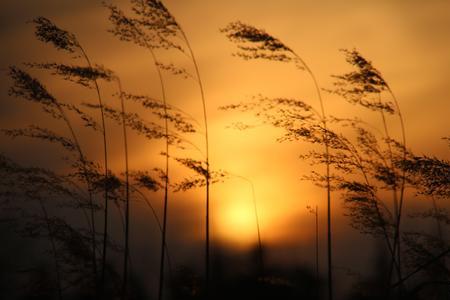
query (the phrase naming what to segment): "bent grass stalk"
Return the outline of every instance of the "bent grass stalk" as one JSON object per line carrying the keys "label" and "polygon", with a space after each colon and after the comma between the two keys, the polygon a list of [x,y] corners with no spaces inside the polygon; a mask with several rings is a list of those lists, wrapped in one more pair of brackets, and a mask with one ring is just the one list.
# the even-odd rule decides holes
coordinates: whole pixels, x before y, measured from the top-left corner
{"label": "bent grass stalk", "polygon": [[[207,130],[205,99],[197,63],[186,35],[174,18],[161,1],[157,0],[132,0],[133,8],[134,13],[141,19],[129,18],[119,9],[112,5],[105,4],[111,11],[110,19],[116,27],[110,31],[124,41],[131,41],[150,50],[155,65],[157,69],[163,95],[164,109],[166,144],[166,163],[164,207],[163,234],[161,248],[160,273],[158,296],[161,300],[164,281],[164,248],[165,248],[168,200],[168,182],[169,178],[168,171],[169,166],[168,161],[169,158],[168,147],[169,142],[168,137],[168,119],[164,83],[161,73],[162,69],[167,70],[175,70],[175,74],[180,74],[174,65],[164,66],[158,62],[155,55],[154,50],[159,48],[168,49],[175,49],[180,51],[185,54],[181,47],[169,40],[180,32],[191,54],[191,58],[194,64],[201,93],[205,123],[206,135],[206,160],[207,170],[205,178],[206,182],[207,214],[206,245],[206,268],[207,278],[209,278],[209,175],[208,137]],[[152,34],[147,36],[145,29],[149,30]],[[186,74],[182,70],[181,73]]]}
{"label": "bent grass stalk", "polygon": [[281,41],[262,30],[240,22],[231,22],[228,26],[220,30],[233,42],[237,43],[240,50],[236,55],[246,59],[264,59],[281,62],[293,62],[301,69],[306,71],[312,80],[316,91],[320,109],[320,120],[324,128],[324,132],[323,136],[326,159],[326,178],[327,200],[327,246],[328,268],[328,296],[329,300],[333,299],[332,253],[332,237],[331,214],[331,197],[330,174],[330,162],[329,143],[327,133],[327,119],[324,104],[322,97],[320,88],[316,78],[310,67],[306,63],[295,51],[288,47]]}
{"label": "bent grass stalk", "polygon": [[[327,264],[328,268],[328,299],[331,300],[333,299],[333,292],[332,251],[332,236],[331,213],[331,198],[330,175],[330,165],[329,144],[327,136],[325,132],[324,137],[325,146],[326,162],[326,178],[327,200],[327,256],[328,260]],[[316,91],[318,99],[320,105],[321,119],[326,133],[327,127],[326,115],[323,101],[319,85],[313,72],[301,57],[293,51],[291,49],[291,53],[299,60],[306,70],[310,76],[313,81]]]}
{"label": "bent grass stalk", "polygon": [[[400,190],[400,198],[398,208],[398,213],[396,216],[396,226],[394,240],[394,254],[397,249],[398,253],[398,263],[399,267],[398,274],[398,279],[400,283],[399,288],[399,297],[403,296],[402,295],[402,288],[403,280],[402,282],[401,257],[401,251],[400,230],[400,226],[401,220],[404,201],[404,196],[406,184],[406,172],[403,168],[401,177],[402,179]],[[395,95],[389,85],[386,83],[387,90],[391,95],[393,100],[396,107],[398,117],[400,122],[401,128],[403,148],[403,161],[406,161],[407,150],[406,149],[406,134],[403,116],[402,115],[399,104]],[[389,278],[389,282],[390,284],[392,273],[392,266],[394,262],[395,257],[393,257],[390,265]]]}
{"label": "bent grass stalk", "polygon": [[180,30],[186,44],[190,53],[190,56],[195,68],[196,76],[201,96],[204,123],[205,131],[205,142],[206,176],[206,214],[205,218],[206,226],[205,234],[206,238],[205,251],[205,270],[206,284],[205,291],[207,300],[209,298],[210,272],[210,212],[210,176],[209,153],[209,147],[208,124],[207,119],[206,100],[204,94],[203,84],[201,78],[196,58],[193,51],[189,41],[183,29],[180,26]]}
{"label": "bent grass stalk", "polygon": [[[125,216],[125,240],[124,261],[123,288],[122,292],[124,296],[126,293],[127,271],[129,255],[129,236],[130,202],[129,179],[129,172],[128,149],[128,145],[126,123],[125,114],[126,116],[125,106],[123,96],[123,91],[121,82],[119,77],[115,77],[118,87],[119,91],[119,95],[121,107],[122,126],[123,132],[124,151],[125,165],[125,199],[126,203]],[[105,221],[107,216],[105,213]],[[106,249],[106,244],[104,246]],[[106,239],[106,235],[104,238]]]}
{"label": "bent grass stalk", "polygon": [[[164,120],[165,142],[165,172],[164,195],[163,219],[161,245],[161,254],[159,276],[158,299],[162,299],[163,295],[164,277],[164,261],[166,245],[167,214],[168,206],[169,165],[169,135],[166,92],[164,81],[162,74],[160,65],[159,65],[154,51],[152,46],[133,21],[128,22],[128,23],[138,36],[142,35],[142,39],[141,42],[144,47],[149,50],[155,67],[156,68],[160,85],[164,111]],[[127,261],[125,257],[124,263],[122,297],[124,298],[126,294],[127,284]],[[140,0],[140,4],[143,8],[146,4]],[[113,11],[113,6],[109,8]],[[126,241],[128,238],[126,235]]]}
{"label": "bent grass stalk", "polygon": [[[105,116],[104,111],[103,103],[97,79],[93,79],[97,95],[97,99],[99,104],[101,115],[102,133],[103,139],[103,143],[104,169],[105,167],[104,174],[104,221],[103,244],[102,260],[101,283],[101,293],[103,294],[104,290],[106,265],[107,247],[108,225],[108,152],[106,132]],[[89,68],[93,68],[90,60],[87,54],[80,44],[78,46],[84,57],[89,67]]]}

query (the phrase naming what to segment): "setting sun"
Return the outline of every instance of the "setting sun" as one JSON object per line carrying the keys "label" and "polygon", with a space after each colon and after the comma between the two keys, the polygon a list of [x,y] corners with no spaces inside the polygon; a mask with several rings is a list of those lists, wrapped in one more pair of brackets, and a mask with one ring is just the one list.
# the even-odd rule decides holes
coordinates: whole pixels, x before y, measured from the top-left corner
{"label": "setting sun", "polygon": [[242,246],[257,245],[257,234],[256,217],[250,193],[248,197],[242,196],[231,196],[228,200],[223,202],[220,206],[220,213],[218,213],[216,223],[218,237],[226,242],[235,243]]}

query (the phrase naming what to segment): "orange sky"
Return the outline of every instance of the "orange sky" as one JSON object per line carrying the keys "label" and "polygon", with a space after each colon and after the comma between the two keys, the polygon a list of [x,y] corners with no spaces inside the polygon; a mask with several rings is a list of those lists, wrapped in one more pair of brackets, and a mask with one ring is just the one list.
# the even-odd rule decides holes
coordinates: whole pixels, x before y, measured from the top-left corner
{"label": "orange sky", "polygon": [[[315,105],[316,100],[312,83],[306,75],[289,65],[260,61],[243,61],[230,55],[236,49],[218,31],[230,21],[240,20],[263,28],[283,41],[303,57],[314,71],[322,87],[331,87],[329,75],[342,73],[348,69],[339,49],[355,47],[380,70],[396,94],[405,117],[408,144],[418,155],[423,153],[449,158],[447,145],[439,139],[449,135],[450,119],[450,5],[447,1],[315,1],[284,0],[270,1],[166,0],[166,4],[188,34],[197,57],[205,88],[210,126],[211,165],[251,179],[255,187],[263,241],[271,243],[308,244],[313,238],[313,218],[306,210],[306,204],[318,205],[321,212],[325,211],[324,192],[299,179],[310,167],[296,158],[308,149],[304,144],[279,144],[274,141],[280,132],[267,127],[241,132],[225,128],[231,123],[248,117],[235,113],[229,113],[217,110],[219,106],[246,100],[252,95],[280,96],[304,99]],[[43,61],[64,58],[63,54],[57,53],[50,47],[34,40],[31,26],[24,23],[36,16],[43,15],[53,20],[60,26],[75,33],[94,61],[114,70],[120,75],[126,90],[160,97],[155,70],[147,52],[131,44],[119,42],[108,32],[107,12],[101,6],[99,1],[32,1],[3,0],[0,5],[0,69],[26,61]],[[240,245],[255,242],[255,230],[252,209],[251,187],[247,181],[236,178],[212,188],[213,236]],[[199,239],[203,237],[202,201],[197,191],[174,196],[171,206],[172,234],[188,223],[192,231],[180,240]],[[198,90],[194,83],[184,80],[167,78],[169,102],[176,103],[201,121],[201,108]],[[5,127],[42,121],[42,115],[31,113],[31,109],[17,101],[7,103],[3,100],[0,112],[0,126]],[[131,143],[131,167],[153,166],[161,162],[157,155],[161,150],[160,144],[148,143],[134,136]],[[29,142],[6,144],[2,136],[2,151],[15,155],[29,163],[49,163],[48,152],[37,152],[30,158],[24,148]],[[327,110],[335,115],[346,116],[361,112],[350,106],[343,104],[343,100],[327,95],[325,99]],[[94,97],[82,91],[68,96],[66,86],[49,77],[41,77],[56,94],[66,99],[77,97]],[[112,167],[118,172],[122,166],[121,139],[116,135],[111,136],[111,146],[113,150]],[[340,202],[337,197],[334,205],[337,209],[334,218],[338,235],[350,230],[342,215]],[[389,122],[397,138],[399,133],[398,121],[394,117]],[[7,98],[5,90],[9,82],[3,78],[0,84],[3,99]],[[170,56],[166,58],[192,69],[188,62]],[[360,116],[379,126],[376,116],[367,114]],[[89,148],[100,150],[101,145],[92,144]],[[86,140],[94,141],[93,137],[86,135]],[[196,142],[201,145],[202,141],[199,137]]]}

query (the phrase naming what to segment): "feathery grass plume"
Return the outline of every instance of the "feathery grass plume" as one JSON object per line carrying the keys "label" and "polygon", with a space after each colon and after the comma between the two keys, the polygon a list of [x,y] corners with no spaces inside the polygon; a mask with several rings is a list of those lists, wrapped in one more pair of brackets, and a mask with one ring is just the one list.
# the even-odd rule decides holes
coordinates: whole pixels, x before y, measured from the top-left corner
{"label": "feathery grass plume", "polygon": [[[154,139],[161,139],[166,138],[165,129],[161,125],[157,124],[152,121],[147,121],[143,119],[136,113],[125,113],[124,116],[125,123],[129,128],[151,140]],[[116,122],[120,125],[123,125],[122,113],[119,111],[109,106],[103,105],[105,116]],[[167,137],[169,144],[173,145],[177,145],[182,144],[183,140],[179,136],[174,133],[170,133]],[[94,104],[84,103],[83,105],[89,108],[94,109],[99,109],[99,106]]]}
{"label": "feathery grass plume", "polygon": [[76,53],[79,49],[80,45],[74,34],[62,29],[58,27],[52,22],[48,19],[44,17],[38,17],[32,21],[35,25],[35,34],[37,39],[45,43],[51,43],[55,48],[59,50],[63,50],[72,53]]}
{"label": "feathery grass plume", "polygon": [[384,112],[385,113],[392,114],[396,113],[394,105],[391,101],[379,101],[379,94],[388,90],[388,86],[378,70],[357,51],[354,48],[353,50],[341,49],[345,56],[348,63],[358,69],[341,75],[333,75],[331,76],[337,80],[334,83],[335,89],[329,91],[343,97],[344,99],[353,104],[357,104],[374,111]]}
{"label": "feathery grass plume", "polygon": [[[178,26],[161,2],[152,0],[148,1],[135,0],[137,1],[131,1],[132,5],[132,9],[135,15],[132,17],[128,16],[118,7],[104,2],[104,4],[109,10],[110,14],[109,19],[114,27],[109,31],[123,41],[132,42],[148,49],[175,49],[183,51],[183,48],[174,41],[178,31]],[[173,21],[168,21],[169,18]]]}
{"label": "feathery grass plume", "polygon": [[9,77],[13,80],[13,84],[10,88],[8,92],[10,96],[26,99],[26,100],[40,104],[42,109],[56,119],[61,119],[62,116],[58,108],[57,101],[38,80],[25,71],[12,65],[9,69]]}
{"label": "feathery grass plume", "polygon": [[[236,104],[232,104],[220,107],[218,108],[225,111],[233,110],[237,110],[241,112],[251,112],[258,118],[262,120],[263,124],[267,124],[279,128],[284,128],[287,132],[284,138],[280,138],[279,141],[288,140],[294,140],[302,134],[302,129],[307,130],[309,133],[303,132],[304,136],[312,139],[321,139],[318,135],[317,137],[312,133],[314,130],[312,126],[317,120],[314,109],[303,101],[290,98],[270,98],[262,96],[253,96],[251,101],[243,102]],[[238,129],[249,129],[253,127],[252,125],[241,123]]]}
{"label": "feathery grass plume", "polygon": [[177,132],[182,133],[195,133],[198,131],[197,126],[197,121],[190,115],[181,109],[175,106],[167,104],[162,101],[155,99],[145,95],[139,95],[122,92],[122,98],[138,103],[145,108],[152,114],[158,118],[162,120],[166,120],[174,127]]}
{"label": "feathery grass plume", "polygon": [[238,21],[236,22],[232,22],[222,29],[220,31],[225,34],[230,41],[236,44],[241,51],[233,54],[247,60],[252,59],[264,59],[283,62],[292,62],[297,59],[290,48],[286,46],[283,42],[269,34],[264,29],[259,29],[253,26]]}
{"label": "feathery grass plume", "polygon": [[88,66],[83,66],[71,65],[56,63],[27,63],[26,65],[30,67],[50,71],[52,75],[56,75],[60,76],[65,80],[73,82],[81,85],[81,86],[93,89],[95,88],[94,81],[99,79],[107,81],[111,81],[114,76],[113,72],[107,69],[100,65]]}
{"label": "feathery grass plume", "polygon": [[157,67],[160,69],[170,73],[171,74],[176,76],[180,76],[184,78],[185,79],[193,79],[195,80],[194,76],[190,73],[184,68],[180,67],[177,66],[172,63],[169,63],[165,64],[160,62],[156,62]]}
{"label": "feathery grass plume", "polygon": [[120,188],[122,187],[122,183],[117,176],[116,176],[110,171],[107,178],[104,178],[100,173],[96,173],[93,182],[93,190],[99,192],[106,186],[111,193],[115,192],[116,191]]}
{"label": "feathery grass plume", "polygon": [[180,182],[173,184],[174,191],[177,192],[182,191],[186,191],[195,188],[206,187],[207,183],[206,175],[209,174],[209,184],[213,184],[223,182],[230,176],[226,171],[220,170],[215,171],[207,170],[205,162],[188,158],[174,158],[177,162],[196,173],[196,176],[187,178],[185,178]]}
{"label": "feathery grass plume", "polygon": [[130,176],[136,181],[137,185],[148,190],[155,192],[164,187],[162,183],[152,177],[148,171],[135,171],[130,173]]}
{"label": "feathery grass plume", "polygon": [[[364,234],[369,234],[375,237],[382,237],[385,233],[385,227],[391,227],[392,221],[392,216],[389,211],[382,205],[380,200],[375,197],[376,187],[369,185],[365,182],[351,181],[345,181],[345,180],[340,183],[339,188],[343,192],[342,196],[344,200],[344,205],[347,211],[346,215],[352,219],[351,226]],[[379,207],[384,209],[380,212]]]}
{"label": "feathery grass plume", "polygon": [[76,146],[73,141],[63,136],[57,134],[46,128],[42,128],[35,125],[31,125],[27,128],[17,129],[2,129],[1,131],[6,135],[12,138],[23,137],[28,137],[47,141],[51,143],[55,143],[59,144],[68,151],[72,152],[76,151]]}
{"label": "feathery grass plume", "polygon": [[[406,148],[406,140],[404,122],[397,99],[388,84],[382,76],[380,71],[373,67],[372,63],[363,57],[356,49],[350,50],[343,49],[344,54],[347,62],[355,68],[355,70],[341,75],[332,76],[337,80],[335,83],[335,88],[332,92],[341,96],[349,102],[369,109],[380,113],[385,133],[385,141],[389,151],[388,156],[391,164],[385,168],[391,173],[391,178],[395,175],[400,178],[400,182],[392,181],[391,188],[393,195],[394,211],[396,218],[394,245],[394,250],[396,257],[392,257],[391,266],[391,270],[394,263],[393,260],[397,258],[400,269],[397,275],[401,278],[401,254],[400,225],[404,200],[404,192],[407,179],[404,170],[398,175],[393,172],[395,168],[394,163],[392,144],[385,114],[396,114],[400,121],[402,136],[403,160],[406,160],[407,153]],[[385,92],[388,93],[392,101],[382,100]],[[399,288],[399,294],[401,294],[402,285]]]}
{"label": "feathery grass plume", "polygon": [[101,132],[101,130],[100,126],[95,119],[95,118],[83,111],[78,107],[76,105],[65,103],[60,103],[60,106],[68,111],[75,113],[80,118],[83,123],[85,127],[97,132]]}
{"label": "feathery grass plume", "polygon": [[[81,176],[86,183],[89,195],[89,201],[91,208],[91,223],[92,245],[92,261],[93,273],[97,275],[96,260],[96,246],[94,210],[95,210],[91,191],[90,175],[88,169],[89,167],[87,161],[79,143],[71,122],[65,113],[64,108],[73,108],[73,106],[63,104],[57,100],[54,96],[49,93],[45,87],[41,84],[39,80],[33,77],[25,71],[14,66],[9,68],[9,75],[13,80],[13,84],[9,90],[9,94],[16,97],[23,98],[29,101],[40,104],[42,109],[52,117],[57,120],[62,120],[65,124],[70,133],[72,142],[76,147],[79,156],[78,159],[74,164],[81,170],[82,176]],[[89,118],[85,117],[87,121]]]}
{"label": "feathery grass plume", "polygon": [[82,111],[74,105],[61,102],[56,99],[37,78],[33,77],[26,71],[15,66],[11,66],[9,69],[9,75],[12,80],[13,78],[13,83],[8,92],[10,96],[21,98],[40,104],[45,113],[49,113],[54,119],[64,119],[65,117],[61,110],[63,108],[77,113],[87,126],[97,131],[99,127],[93,118]]}
{"label": "feathery grass plume", "polygon": [[414,177],[416,181],[416,187],[419,187],[419,192],[426,195],[441,197],[445,199],[450,197],[450,162],[448,161],[439,159],[435,157],[421,156],[415,156],[407,160],[398,162],[400,168],[401,168]]}
{"label": "feathery grass plume", "polygon": [[328,288],[328,296],[329,300],[333,300],[332,251],[331,200],[329,148],[327,121],[327,117],[320,87],[313,71],[306,63],[301,56],[278,39],[266,32],[266,31],[238,21],[229,23],[229,25],[221,30],[231,42],[235,43],[240,50],[236,55],[246,59],[262,59],[280,62],[293,63],[299,69],[307,72],[313,82],[317,95],[318,103],[320,108],[317,112],[320,120],[321,125],[324,129],[324,147],[326,155],[326,175],[327,181],[326,185],[327,197],[327,252],[328,262],[327,266]]}
{"label": "feathery grass plume", "polygon": [[165,108],[169,110],[172,107],[167,104],[164,104],[163,101],[159,100],[156,99],[146,95],[140,95],[123,92],[122,95],[125,99],[138,103],[143,107],[148,109],[151,111],[161,111]]}
{"label": "feathery grass plume", "polygon": [[147,42],[152,40],[152,36],[148,36],[141,30],[139,28],[136,20],[132,18],[126,16],[125,13],[116,6],[103,2],[104,6],[109,9],[110,16],[109,17],[110,22],[115,26],[111,29],[109,29],[109,32],[118,37],[121,41],[132,42],[136,43],[137,45],[145,47]]}

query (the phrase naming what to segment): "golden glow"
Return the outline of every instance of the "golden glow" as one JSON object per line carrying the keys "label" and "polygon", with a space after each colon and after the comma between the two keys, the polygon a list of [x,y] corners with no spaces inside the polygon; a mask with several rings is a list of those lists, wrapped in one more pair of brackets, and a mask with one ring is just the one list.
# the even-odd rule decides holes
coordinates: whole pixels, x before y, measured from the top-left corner
{"label": "golden glow", "polygon": [[220,207],[220,211],[217,213],[216,228],[219,238],[225,240],[225,241],[239,244],[243,246],[255,245],[257,242],[257,234],[255,214],[250,193],[248,193],[248,197],[241,196],[231,197],[224,202]]}

